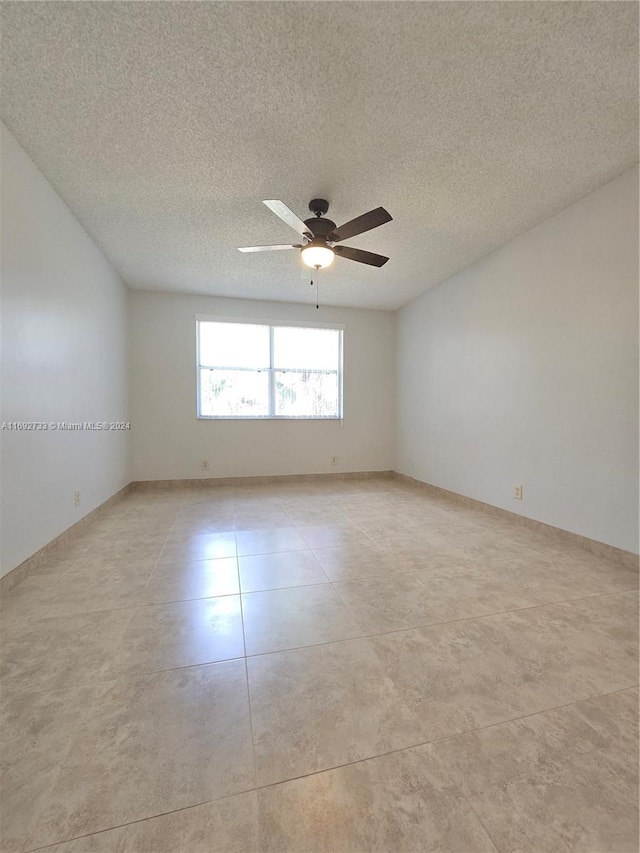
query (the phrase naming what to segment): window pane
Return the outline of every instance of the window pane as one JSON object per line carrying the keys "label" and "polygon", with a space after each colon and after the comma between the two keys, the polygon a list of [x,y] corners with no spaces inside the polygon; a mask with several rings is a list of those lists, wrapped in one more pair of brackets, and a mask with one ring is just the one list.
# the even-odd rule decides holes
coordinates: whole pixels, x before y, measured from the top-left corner
{"label": "window pane", "polygon": [[199,322],[199,336],[200,346],[199,365],[227,367],[268,368],[270,359],[269,326],[237,323]]}
{"label": "window pane", "polygon": [[269,371],[209,369],[200,369],[200,415],[207,417],[265,417],[269,415]]}
{"label": "window pane", "polygon": [[326,373],[309,371],[291,372],[275,371],[275,414],[284,417],[339,417],[338,384],[338,372]]}
{"label": "window pane", "polygon": [[339,350],[340,330],[325,329],[287,327],[274,327],[274,365],[276,369],[281,368],[313,370],[338,370],[340,354]]}

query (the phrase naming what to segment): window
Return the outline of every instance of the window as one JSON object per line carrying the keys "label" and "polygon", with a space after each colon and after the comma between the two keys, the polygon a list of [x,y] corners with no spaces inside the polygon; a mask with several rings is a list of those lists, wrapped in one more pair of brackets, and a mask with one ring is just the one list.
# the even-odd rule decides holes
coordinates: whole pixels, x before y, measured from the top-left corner
{"label": "window", "polygon": [[198,418],[280,418],[337,419],[342,417],[342,329],[331,328],[286,326],[272,326],[268,324],[197,320],[198,379]]}

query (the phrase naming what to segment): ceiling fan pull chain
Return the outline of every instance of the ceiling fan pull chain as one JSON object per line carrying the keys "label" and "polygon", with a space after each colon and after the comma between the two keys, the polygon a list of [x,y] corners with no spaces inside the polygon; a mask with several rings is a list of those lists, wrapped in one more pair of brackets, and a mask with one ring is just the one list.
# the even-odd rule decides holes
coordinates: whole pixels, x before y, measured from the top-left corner
{"label": "ceiling fan pull chain", "polygon": [[319,269],[317,269],[316,272],[316,309],[319,309]]}

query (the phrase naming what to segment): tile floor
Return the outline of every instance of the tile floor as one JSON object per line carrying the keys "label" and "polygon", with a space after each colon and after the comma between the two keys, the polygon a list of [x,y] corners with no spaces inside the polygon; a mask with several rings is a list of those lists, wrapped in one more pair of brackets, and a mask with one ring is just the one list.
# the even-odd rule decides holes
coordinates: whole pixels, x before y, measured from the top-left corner
{"label": "tile floor", "polygon": [[48,848],[59,853],[189,853],[239,851],[507,853],[637,852],[638,574],[491,515],[448,503],[395,481],[382,480],[133,493],[84,531],[83,537],[9,592],[2,601],[2,853]]}

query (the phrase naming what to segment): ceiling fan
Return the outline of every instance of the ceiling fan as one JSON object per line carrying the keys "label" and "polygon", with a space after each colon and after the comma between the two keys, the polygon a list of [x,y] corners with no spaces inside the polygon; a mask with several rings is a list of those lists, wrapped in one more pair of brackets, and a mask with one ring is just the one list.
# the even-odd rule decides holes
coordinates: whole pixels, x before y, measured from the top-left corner
{"label": "ceiling fan", "polygon": [[274,251],[292,249],[300,249],[301,258],[308,267],[318,270],[329,266],[336,256],[373,266],[382,267],[390,258],[349,246],[336,245],[344,240],[358,235],[391,221],[392,217],[384,208],[378,207],[338,227],[329,219],[325,218],[329,205],[325,199],[313,199],[309,204],[309,210],[316,216],[303,221],[280,200],[267,200],[263,202],[270,210],[302,236],[304,243],[243,247],[238,250],[242,252]]}

